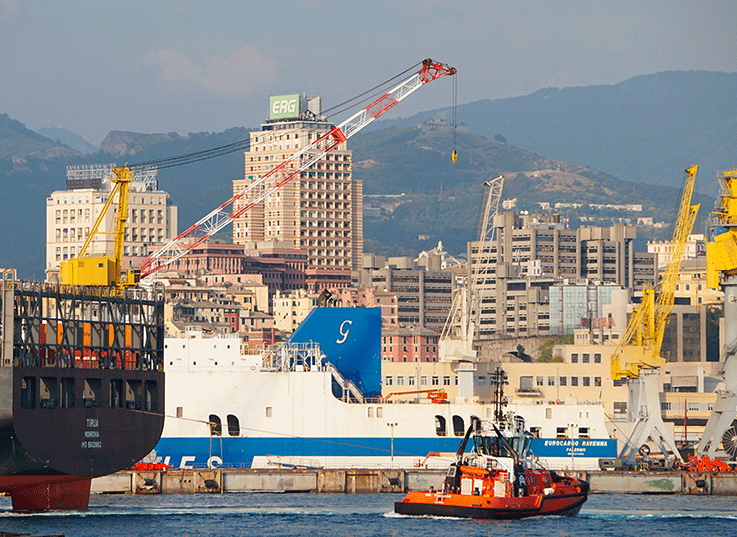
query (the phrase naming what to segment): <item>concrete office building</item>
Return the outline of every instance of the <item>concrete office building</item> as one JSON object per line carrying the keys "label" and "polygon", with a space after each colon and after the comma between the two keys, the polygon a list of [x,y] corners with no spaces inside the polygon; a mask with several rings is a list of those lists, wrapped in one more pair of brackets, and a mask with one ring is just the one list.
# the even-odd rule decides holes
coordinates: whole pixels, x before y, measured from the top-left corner
{"label": "concrete office building", "polygon": [[655,254],[634,252],[635,227],[616,224],[606,229],[594,226],[571,230],[566,228],[558,215],[516,215],[510,211],[494,216],[495,237],[493,242],[484,246],[478,241],[468,242],[468,257],[473,261],[468,270],[468,278],[472,278],[473,265],[481,265],[475,272],[475,288],[480,295],[481,305],[479,339],[544,335],[560,332],[560,318],[551,327],[549,287],[570,280],[590,279],[598,283],[609,283],[625,288],[637,289],[654,284],[657,273]]}

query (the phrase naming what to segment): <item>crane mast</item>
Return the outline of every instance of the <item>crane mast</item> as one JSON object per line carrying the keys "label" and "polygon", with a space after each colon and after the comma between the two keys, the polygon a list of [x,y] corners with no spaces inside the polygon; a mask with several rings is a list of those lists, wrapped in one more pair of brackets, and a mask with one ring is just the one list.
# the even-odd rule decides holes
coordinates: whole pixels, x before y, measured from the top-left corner
{"label": "crane mast", "polygon": [[478,253],[474,262],[473,255],[469,260],[469,271],[466,284],[456,290],[450,312],[443,329],[440,341],[441,357],[474,357],[473,344],[480,317],[483,300],[491,271],[495,236],[494,217],[497,213],[505,178],[503,174],[483,183],[486,191],[484,211],[480,221],[478,243]]}
{"label": "crane mast", "polygon": [[[128,202],[133,176],[129,167],[125,166],[121,168],[112,168],[113,174],[110,179],[114,186],[84,243],[77,257],[61,263],[61,283],[73,285],[107,286],[121,289],[135,285],[140,280],[140,271],[136,269],[130,269],[121,277],[123,248],[128,210]],[[97,235],[106,233],[114,234],[114,251],[112,256],[91,256],[87,254],[93,240]],[[103,232],[99,229],[115,199],[118,201],[115,217],[115,230],[111,232]]]}
{"label": "crane mast", "polygon": [[[262,202],[277,190],[369,124],[392,108],[423,85],[443,76],[456,74],[455,68],[427,59],[422,62],[421,69],[367,106],[338,125],[331,128],[328,132],[273,168],[211,212],[146,259],[141,268],[142,276],[147,276],[157,271],[181,257],[219,231],[256,205]],[[274,180],[273,185],[269,188],[261,188],[269,178]]]}
{"label": "crane mast", "polygon": [[685,248],[700,206],[690,205],[698,166],[693,166],[685,171],[686,179],[684,190],[681,199],[672,242],[673,246],[666,272],[660,284],[657,299],[654,289],[646,289],[640,307],[635,310],[624,334],[613,354],[611,360],[612,379],[620,380],[624,378],[633,379],[637,378],[641,368],[659,368],[667,362],[660,354],[665,327],[674,304],[674,296]]}

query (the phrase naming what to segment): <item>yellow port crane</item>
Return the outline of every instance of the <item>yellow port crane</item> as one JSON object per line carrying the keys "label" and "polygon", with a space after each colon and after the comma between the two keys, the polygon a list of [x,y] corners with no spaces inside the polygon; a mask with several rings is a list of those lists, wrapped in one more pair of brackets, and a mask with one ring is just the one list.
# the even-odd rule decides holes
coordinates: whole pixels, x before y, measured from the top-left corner
{"label": "yellow port crane", "polygon": [[[737,169],[718,173],[721,185],[721,192],[717,200],[716,210],[713,214],[716,220],[712,233],[713,240],[707,243],[707,284],[710,289],[721,285],[724,295],[724,337],[723,358],[724,390],[719,392],[712,413],[707,422],[701,439],[695,450],[697,456],[707,455],[712,458],[725,453],[734,458],[737,454],[737,429],[734,424],[734,420],[737,415]],[[724,452],[718,452],[720,442]]]}
{"label": "yellow port crane", "polygon": [[[141,273],[140,269],[129,269],[123,276],[121,272],[123,248],[125,236],[125,226],[127,219],[129,194],[131,189],[132,174],[130,169],[127,165],[121,168],[112,168],[114,175],[111,179],[114,186],[84,243],[77,257],[61,263],[61,284],[115,287],[121,289],[135,285],[139,282]],[[114,235],[114,255],[90,255],[88,251],[95,236],[106,233]],[[116,223],[114,231],[110,232],[98,231],[117,195]]]}
{"label": "yellow port crane", "polygon": [[634,311],[624,334],[611,357],[611,375],[613,380],[627,379],[630,391],[628,408],[630,417],[635,424],[618,458],[627,464],[633,464],[636,454],[649,438],[659,445],[664,456],[672,452],[675,458],[682,461],[675,442],[663,423],[660,409],[658,369],[667,362],[661,354],[661,349],[664,331],[674,304],[674,295],[686,244],[690,236],[700,205],[690,205],[698,166],[685,169],[686,181],[681,199],[672,242],[673,246],[665,275],[660,283],[659,291],[656,298],[655,289],[646,289],[640,306]]}

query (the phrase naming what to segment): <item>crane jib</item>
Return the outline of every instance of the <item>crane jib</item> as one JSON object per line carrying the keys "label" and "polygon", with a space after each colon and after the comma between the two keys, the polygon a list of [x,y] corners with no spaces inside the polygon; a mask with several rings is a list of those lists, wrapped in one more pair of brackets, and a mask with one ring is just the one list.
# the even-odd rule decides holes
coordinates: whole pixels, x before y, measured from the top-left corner
{"label": "crane jib", "polygon": [[[446,75],[455,75],[457,70],[426,58],[422,63],[421,69],[372,103],[359,111],[339,125],[333,127],[325,134],[270,170],[180,235],[147,258],[142,267],[141,276],[147,276],[185,255],[198,245],[222,229],[236,218],[257,204],[263,201],[276,190],[309,167],[367,125],[426,83]],[[236,202],[244,198],[252,191],[262,186],[267,179],[280,172],[287,174],[275,182],[273,186],[247,202],[243,207],[237,207]],[[205,234],[198,237],[194,236],[198,230],[205,230]],[[225,212],[222,210],[232,206],[233,210]]]}

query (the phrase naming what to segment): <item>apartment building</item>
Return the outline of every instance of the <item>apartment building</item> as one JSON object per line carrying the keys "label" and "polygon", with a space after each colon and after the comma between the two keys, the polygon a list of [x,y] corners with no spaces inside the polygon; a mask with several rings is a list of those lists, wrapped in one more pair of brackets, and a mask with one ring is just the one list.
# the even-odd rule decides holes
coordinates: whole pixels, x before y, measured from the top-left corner
{"label": "apartment building", "polygon": [[[53,192],[46,199],[46,267],[47,279],[52,280],[58,277],[61,262],[77,257],[93,226],[112,193],[113,185],[110,181],[114,164],[67,166],[67,189]],[[158,189],[156,168],[134,171],[129,198],[123,255],[123,269],[138,266],[146,256],[167,243],[176,236],[177,224],[177,209],[167,192]],[[114,255],[114,231],[116,223],[116,196],[86,254],[93,255]]]}
{"label": "apartment building", "polygon": [[409,327],[382,327],[382,360],[392,362],[437,362],[439,358],[438,348],[439,334],[432,330],[418,326]]}
{"label": "apartment building", "polygon": [[[233,220],[233,241],[237,244],[274,240],[290,242],[292,248],[305,250],[307,254],[306,282],[310,290],[346,287],[350,286],[350,271],[360,269],[363,246],[362,210],[363,206],[362,183],[352,177],[352,154],[344,142],[285,184],[279,187],[263,201]],[[292,113],[276,113],[273,104],[268,122],[263,124],[261,130],[250,133],[250,149],[245,154],[245,178],[233,181],[233,194],[248,188],[280,163],[329,132],[333,125],[321,118],[320,97],[281,96],[288,99],[297,98],[300,104]],[[253,194],[236,202],[233,210],[238,211],[251,199],[273,188],[287,175],[295,171],[298,163],[294,162],[270,175],[260,187],[254,189]]]}
{"label": "apartment building", "polygon": [[[409,268],[394,268],[386,267],[367,270],[370,285],[391,294],[396,295],[396,323],[400,326],[421,326],[437,332],[441,331],[448,316],[452,302],[452,295],[454,284],[453,272],[416,270]],[[391,303],[388,307],[392,311],[390,319],[394,318],[393,311],[395,305]]]}
{"label": "apartment building", "polygon": [[[654,254],[634,252],[635,227],[616,224],[606,229],[595,226],[583,227],[577,230],[566,229],[559,215],[516,215],[510,211],[494,216],[495,238],[491,243],[468,242],[468,258],[472,260],[468,270],[468,279],[475,278],[474,287],[481,301],[479,339],[544,335],[551,333],[549,288],[565,282],[586,279],[596,281],[597,285],[609,283],[625,288],[637,289],[654,284],[657,273]],[[559,333],[560,318],[555,320],[552,333]]]}

